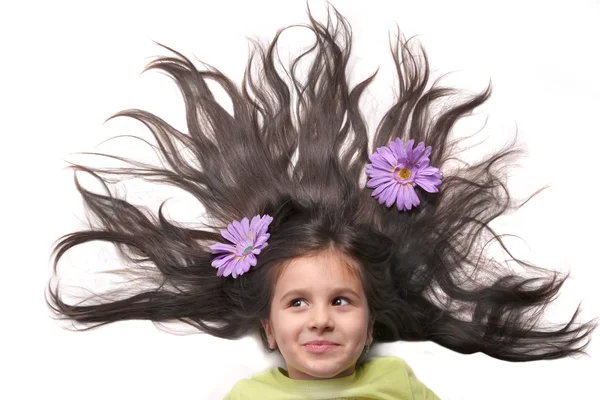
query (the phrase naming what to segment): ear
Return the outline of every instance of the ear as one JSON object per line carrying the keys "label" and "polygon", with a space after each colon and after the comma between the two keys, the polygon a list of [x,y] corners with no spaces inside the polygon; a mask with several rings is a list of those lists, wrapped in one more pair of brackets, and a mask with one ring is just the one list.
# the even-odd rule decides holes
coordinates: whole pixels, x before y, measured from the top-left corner
{"label": "ear", "polygon": [[373,340],[373,332],[374,320],[370,320],[367,333],[367,338],[366,342],[367,344],[371,344]]}
{"label": "ear", "polygon": [[273,333],[271,325],[269,321],[267,320],[261,320],[261,323],[265,332],[267,337],[268,345],[269,349],[275,349],[277,346]]}

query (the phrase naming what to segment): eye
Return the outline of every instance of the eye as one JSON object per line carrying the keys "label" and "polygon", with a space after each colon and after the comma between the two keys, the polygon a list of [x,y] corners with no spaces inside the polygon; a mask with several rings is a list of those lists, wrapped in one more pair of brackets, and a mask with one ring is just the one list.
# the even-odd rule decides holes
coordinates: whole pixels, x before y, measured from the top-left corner
{"label": "eye", "polygon": [[298,302],[304,301],[301,299],[295,299],[291,301],[290,304],[293,307],[297,307],[294,305]]}
{"label": "eye", "polygon": [[[336,297],[334,300],[334,305],[341,306],[345,305],[349,305],[349,300],[344,297]],[[301,302],[305,300],[301,299],[295,299],[290,302],[290,306],[295,307],[298,302]],[[341,302],[346,301],[347,304],[338,304],[337,302],[338,300],[343,301]]]}
{"label": "eye", "polygon": [[[343,297],[337,297],[334,301],[334,303],[336,299],[337,300],[346,301],[349,305],[349,303],[348,299],[347,299]],[[346,304],[339,304],[341,306]]]}

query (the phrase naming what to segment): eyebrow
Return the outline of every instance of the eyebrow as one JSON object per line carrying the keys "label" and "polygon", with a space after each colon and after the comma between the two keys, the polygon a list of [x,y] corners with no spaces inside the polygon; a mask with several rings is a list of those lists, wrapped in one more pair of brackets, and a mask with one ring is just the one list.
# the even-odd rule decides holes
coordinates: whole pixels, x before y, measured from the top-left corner
{"label": "eyebrow", "polygon": [[[300,296],[305,295],[308,291],[308,289],[307,289],[301,288],[303,289],[296,289],[289,291],[283,296],[281,298],[281,302],[282,302],[286,299],[293,296]],[[347,287],[344,287],[340,288],[335,288],[330,291],[337,294],[349,294],[355,296],[356,298],[361,299],[360,298],[359,294],[354,291],[353,289]]]}

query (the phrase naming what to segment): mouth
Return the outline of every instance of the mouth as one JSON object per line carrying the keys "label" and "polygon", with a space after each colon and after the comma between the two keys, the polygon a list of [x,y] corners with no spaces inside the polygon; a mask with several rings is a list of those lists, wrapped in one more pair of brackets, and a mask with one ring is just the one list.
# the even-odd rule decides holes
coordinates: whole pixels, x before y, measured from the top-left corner
{"label": "mouth", "polygon": [[319,354],[325,353],[337,349],[340,345],[335,343],[329,342],[312,342],[305,344],[303,347],[308,351],[312,353]]}

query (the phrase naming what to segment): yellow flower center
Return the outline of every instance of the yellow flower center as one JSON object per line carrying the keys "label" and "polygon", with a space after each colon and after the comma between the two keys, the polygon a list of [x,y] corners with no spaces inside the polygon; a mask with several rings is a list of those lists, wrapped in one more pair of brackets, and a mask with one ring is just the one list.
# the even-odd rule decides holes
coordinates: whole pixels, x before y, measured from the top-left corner
{"label": "yellow flower center", "polygon": [[398,178],[402,180],[409,180],[412,174],[410,169],[406,168],[401,168],[398,172],[397,174]]}

